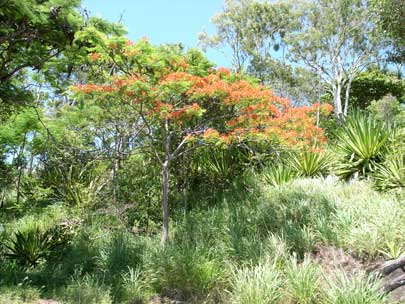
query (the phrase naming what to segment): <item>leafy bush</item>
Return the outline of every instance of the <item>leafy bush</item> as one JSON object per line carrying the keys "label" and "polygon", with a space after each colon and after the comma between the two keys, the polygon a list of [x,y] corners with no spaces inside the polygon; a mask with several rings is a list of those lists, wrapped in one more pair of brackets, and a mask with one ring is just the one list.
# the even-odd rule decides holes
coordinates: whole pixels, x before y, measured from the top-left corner
{"label": "leafy bush", "polygon": [[251,267],[234,268],[232,276],[231,291],[231,302],[237,304],[271,304],[280,302],[282,295],[281,290],[283,283],[282,275],[278,269],[276,263],[267,262],[258,264],[258,265]]}
{"label": "leafy bush", "polygon": [[346,179],[351,177],[356,173],[363,177],[367,176],[376,169],[376,165],[383,162],[387,149],[387,145],[389,134],[387,126],[374,118],[370,115],[368,116],[359,112],[354,112],[344,123],[337,134],[337,150],[340,156],[340,160],[336,166],[336,173]]}
{"label": "leafy bush", "polygon": [[267,183],[275,187],[279,187],[284,184],[294,179],[297,175],[296,171],[290,166],[282,164],[278,164],[280,165],[268,167],[263,173],[263,177],[266,183]]}
{"label": "leafy bush", "polygon": [[[118,208],[122,207],[124,219],[129,225],[147,232],[153,232],[157,227],[161,220],[160,197],[161,193],[160,184],[160,174],[158,166],[148,158],[141,155],[134,155],[125,161],[125,165],[121,168],[117,174],[117,186],[116,193],[119,204],[117,204]],[[126,210],[126,206],[131,207]]]}
{"label": "leafy bush", "polygon": [[322,176],[328,173],[329,167],[331,162],[329,157],[326,153],[318,152],[305,151],[298,154],[293,154],[290,159],[292,164],[299,176],[304,177],[311,177]]}

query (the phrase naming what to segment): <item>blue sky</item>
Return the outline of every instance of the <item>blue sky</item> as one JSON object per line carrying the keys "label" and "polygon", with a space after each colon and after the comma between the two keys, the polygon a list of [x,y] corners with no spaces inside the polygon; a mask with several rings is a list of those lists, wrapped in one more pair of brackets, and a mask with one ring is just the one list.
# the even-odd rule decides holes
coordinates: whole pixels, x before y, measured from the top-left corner
{"label": "blue sky", "polygon": [[[118,21],[123,13],[122,23],[126,26],[130,40],[136,40],[141,37],[147,36],[153,44],[169,43],[177,43],[181,42],[185,47],[196,47],[198,41],[197,34],[204,29],[211,33],[215,33],[215,28],[209,21],[212,16],[222,10],[223,0],[115,0],[83,0],[83,7],[87,8],[93,15],[97,15],[110,21]],[[208,50],[206,54],[208,58],[220,66],[230,67],[230,58],[219,51],[212,50]]]}

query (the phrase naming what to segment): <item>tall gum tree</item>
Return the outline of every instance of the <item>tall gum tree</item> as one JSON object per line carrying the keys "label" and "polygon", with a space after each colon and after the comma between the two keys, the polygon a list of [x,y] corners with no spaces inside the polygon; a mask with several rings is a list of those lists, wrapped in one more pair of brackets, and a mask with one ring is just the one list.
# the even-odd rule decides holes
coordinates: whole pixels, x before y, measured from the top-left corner
{"label": "tall gum tree", "polygon": [[[311,1],[302,1],[291,3],[293,14],[300,22],[299,29],[288,33],[289,51],[293,60],[310,68],[319,75],[332,93],[335,115],[339,118],[348,114],[351,85],[354,78],[379,57],[378,42],[376,38],[376,17],[366,1],[358,0],[313,0]],[[342,102],[342,95],[345,97]]]}
{"label": "tall gum tree", "polygon": [[84,83],[75,85],[72,89],[78,98],[104,103],[107,99],[113,99],[131,106],[131,111],[138,122],[132,131],[137,140],[133,145],[133,150],[150,153],[160,166],[162,178],[162,211],[163,215],[162,236],[162,243],[166,244],[169,237],[169,190],[170,168],[175,160],[199,148],[209,145],[224,145],[254,141],[263,141],[297,147],[309,147],[326,142],[322,130],[316,126],[316,113],[320,110],[328,114],[332,108],[317,104],[311,107],[293,108],[288,100],[275,96],[271,90],[266,87],[247,80],[243,75],[235,74],[224,68],[212,69],[212,65],[198,51],[192,50],[184,52],[177,46],[169,45],[158,47],[153,46],[144,38],[135,43],[122,39],[107,39],[95,48],[89,59],[97,66],[105,68],[105,72],[99,83]]}

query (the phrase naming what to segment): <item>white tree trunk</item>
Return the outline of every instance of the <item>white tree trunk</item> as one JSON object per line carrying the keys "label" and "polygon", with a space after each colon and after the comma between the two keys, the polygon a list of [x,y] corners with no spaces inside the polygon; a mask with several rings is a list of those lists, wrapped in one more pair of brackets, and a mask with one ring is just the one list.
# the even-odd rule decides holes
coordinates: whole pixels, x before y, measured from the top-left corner
{"label": "white tree trunk", "polygon": [[334,104],[334,108],[335,114],[338,119],[340,119],[342,115],[342,104],[341,100],[342,82],[340,81],[338,81],[336,85],[336,89],[335,87],[333,91]]}
{"label": "white tree trunk", "polygon": [[344,114],[344,116],[346,116],[348,115],[349,101],[351,86],[353,78],[351,77],[349,80],[349,81],[346,88],[345,97]]}

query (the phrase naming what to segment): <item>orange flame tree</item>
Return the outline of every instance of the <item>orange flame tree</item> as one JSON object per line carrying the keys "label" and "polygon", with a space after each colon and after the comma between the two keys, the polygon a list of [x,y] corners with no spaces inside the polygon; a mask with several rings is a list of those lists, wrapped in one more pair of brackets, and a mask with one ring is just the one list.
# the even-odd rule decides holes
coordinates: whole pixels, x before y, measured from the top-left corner
{"label": "orange flame tree", "polygon": [[163,214],[162,237],[162,244],[167,243],[169,232],[169,169],[174,160],[198,148],[208,145],[227,145],[235,143],[258,141],[297,147],[312,147],[326,142],[323,131],[315,125],[316,115],[320,111],[327,113],[331,111],[329,107],[316,104],[310,107],[293,108],[287,99],[275,96],[271,90],[240,74],[235,74],[224,68],[212,69],[212,65],[197,50],[182,51],[177,46],[168,46],[154,47],[144,38],[135,43],[121,39],[106,39],[99,44],[89,56],[89,60],[99,72],[98,80],[93,83],[77,84],[71,89],[76,95],[86,99],[92,99],[101,103],[108,99],[113,99],[131,106],[134,116],[138,122],[133,132],[138,140],[137,145],[147,152],[151,153],[161,168],[162,180],[162,210]]}

